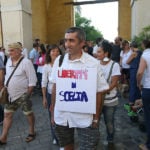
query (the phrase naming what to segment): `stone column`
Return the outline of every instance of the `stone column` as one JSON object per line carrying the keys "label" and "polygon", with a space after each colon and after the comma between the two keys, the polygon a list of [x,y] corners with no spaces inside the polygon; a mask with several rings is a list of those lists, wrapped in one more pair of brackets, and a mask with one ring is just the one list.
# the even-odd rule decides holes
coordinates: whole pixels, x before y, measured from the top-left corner
{"label": "stone column", "polygon": [[32,45],[32,22],[31,5],[31,1],[29,0],[1,0],[1,11],[2,25],[3,43],[5,48],[7,48],[7,45],[10,43],[14,42],[18,42],[20,41],[26,48],[31,49]]}

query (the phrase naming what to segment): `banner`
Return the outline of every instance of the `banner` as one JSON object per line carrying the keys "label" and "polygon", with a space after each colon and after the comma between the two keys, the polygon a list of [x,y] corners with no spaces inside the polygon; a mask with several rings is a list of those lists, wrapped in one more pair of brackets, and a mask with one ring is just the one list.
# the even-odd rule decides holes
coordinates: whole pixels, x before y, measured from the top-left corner
{"label": "banner", "polygon": [[74,70],[68,69],[70,70],[64,69],[62,69],[58,70],[58,74],[56,82],[57,87],[56,94],[56,101],[57,109],[61,111],[75,112],[82,113],[86,113],[95,114],[96,112],[96,98],[97,78],[97,69],[95,68],[87,68],[85,69]]}

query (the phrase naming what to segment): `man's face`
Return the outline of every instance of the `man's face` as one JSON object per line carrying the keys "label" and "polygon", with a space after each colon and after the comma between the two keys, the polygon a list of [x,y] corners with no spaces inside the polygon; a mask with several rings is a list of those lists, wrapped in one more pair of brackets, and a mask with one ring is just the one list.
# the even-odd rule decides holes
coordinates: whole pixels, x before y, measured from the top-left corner
{"label": "man's face", "polygon": [[77,37],[77,33],[76,32],[74,33],[66,33],[65,36],[65,47],[67,52],[72,55],[76,54],[82,51],[82,48],[84,44],[84,41],[80,41]]}
{"label": "man's face", "polygon": [[19,49],[9,48],[8,51],[10,57],[12,58],[16,58],[21,56],[21,50]]}

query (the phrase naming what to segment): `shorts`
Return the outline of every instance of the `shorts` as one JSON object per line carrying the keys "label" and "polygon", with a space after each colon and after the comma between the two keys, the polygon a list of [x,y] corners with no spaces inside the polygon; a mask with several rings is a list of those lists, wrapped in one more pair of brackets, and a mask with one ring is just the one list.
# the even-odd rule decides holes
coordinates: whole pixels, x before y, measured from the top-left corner
{"label": "shorts", "polygon": [[74,144],[74,128],[70,128],[67,126],[56,125],[55,128],[56,137],[58,138],[59,143],[60,147],[65,147],[65,146],[70,144]]}
{"label": "shorts", "polygon": [[31,102],[30,98],[27,98],[27,94],[26,93],[24,94],[19,98],[15,101],[11,103],[5,105],[4,112],[7,112],[5,113],[10,112],[15,112],[20,106],[22,110],[25,115],[28,115],[32,113],[33,112],[32,109],[32,100]]}
{"label": "shorts", "polygon": [[56,133],[57,138],[58,136],[58,142],[59,140],[60,147],[65,147],[65,146],[70,144],[74,144],[74,133],[75,129],[77,129],[78,137],[80,148],[78,149],[83,150],[96,150],[96,148],[97,148],[100,137],[100,135],[99,128],[93,128],[89,127],[85,128],[69,128],[68,126],[64,126],[56,125],[55,131]]}

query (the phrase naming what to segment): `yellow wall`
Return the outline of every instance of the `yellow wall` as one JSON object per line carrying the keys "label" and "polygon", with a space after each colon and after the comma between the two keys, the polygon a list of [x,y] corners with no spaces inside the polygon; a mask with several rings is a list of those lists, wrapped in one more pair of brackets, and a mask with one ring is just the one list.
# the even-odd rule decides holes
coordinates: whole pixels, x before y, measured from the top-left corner
{"label": "yellow wall", "polygon": [[125,39],[130,40],[131,36],[131,11],[130,0],[119,0],[119,12],[118,10],[119,14],[119,19],[118,23],[119,21],[118,30],[118,34]]}
{"label": "yellow wall", "polygon": [[66,5],[63,3],[68,2],[73,0],[32,0],[32,19],[33,39],[38,37],[39,38],[40,38],[42,42],[51,44],[56,43],[62,38],[63,38],[65,30],[69,27],[74,25],[74,21],[73,6],[71,5]]}
{"label": "yellow wall", "polygon": [[66,5],[63,3],[68,2],[73,0],[50,0],[48,10],[48,39],[49,43],[54,44],[52,43],[57,43],[60,39],[64,37],[64,33],[67,28],[74,25],[74,21],[73,6],[71,5]]}
{"label": "yellow wall", "polygon": [[32,9],[32,27],[33,39],[38,38],[42,39],[41,40],[41,42],[45,43],[49,42],[47,40],[48,31],[47,14],[47,9],[46,5],[47,0],[34,0],[30,1],[33,3],[31,3]]}

